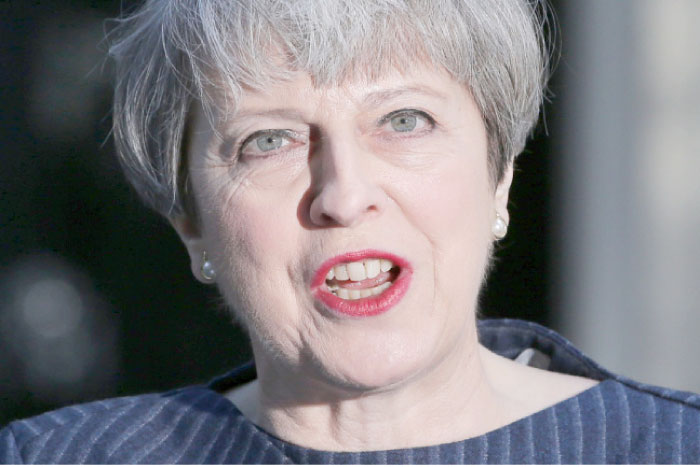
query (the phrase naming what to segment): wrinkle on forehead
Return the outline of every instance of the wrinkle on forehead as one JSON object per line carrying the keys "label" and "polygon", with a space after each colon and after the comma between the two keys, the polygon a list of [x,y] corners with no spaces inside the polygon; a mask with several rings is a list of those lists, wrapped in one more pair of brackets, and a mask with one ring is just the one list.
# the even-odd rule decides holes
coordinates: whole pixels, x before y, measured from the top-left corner
{"label": "wrinkle on forehead", "polygon": [[[289,70],[289,74],[263,87],[242,89],[234,103],[228,108],[218,107],[212,114],[210,121],[215,128],[239,120],[258,117],[266,117],[300,121],[308,118],[308,114],[300,110],[298,104],[324,103],[325,109],[311,110],[312,115],[332,115],[333,110],[352,104],[356,108],[372,109],[390,101],[412,96],[421,95],[447,102],[450,97],[438,86],[431,86],[430,79],[439,75],[449,78],[461,86],[446,70],[430,66],[424,63],[416,63],[410,73],[399,70],[388,70],[383,75],[370,79],[365,75],[353,80],[347,78],[341,83],[330,83],[320,87],[307,72]],[[408,83],[401,83],[406,78]]]}
{"label": "wrinkle on forehead", "polygon": [[264,94],[268,89],[291,84],[303,76],[308,78],[311,89],[322,92],[332,89],[342,88],[352,83],[368,86],[388,76],[406,77],[413,73],[415,69],[433,70],[447,73],[454,78],[443,66],[435,63],[418,37],[409,36],[410,32],[404,30],[403,35],[412,38],[395,50],[387,50],[386,44],[378,44],[379,49],[358,51],[357,55],[349,57],[335,72],[330,73],[322,69],[318,69],[311,63],[304,64],[291,53],[285,50],[284,46],[274,42],[268,44],[260,54],[265,65],[252,76],[224,76],[221,71],[210,70],[212,78],[200,97],[200,104],[207,116],[223,118],[238,117],[240,104],[244,96],[252,96]]}

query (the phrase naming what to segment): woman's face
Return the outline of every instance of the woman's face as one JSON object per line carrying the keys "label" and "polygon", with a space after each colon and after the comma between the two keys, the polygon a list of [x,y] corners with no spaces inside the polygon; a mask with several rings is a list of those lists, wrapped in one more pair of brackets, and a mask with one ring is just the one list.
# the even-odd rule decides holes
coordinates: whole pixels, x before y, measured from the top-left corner
{"label": "woman's face", "polygon": [[260,91],[244,91],[235,113],[216,116],[214,129],[200,111],[194,117],[189,149],[189,176],[199,215],[197,227],[184,218],[173,220],[191,255],[193,270],[199,278],[203,249],[217,272],[216,281],[224,297],[249,330],[259,371],[289,377],[292,373],[346,389],[372,390],[399,384],[420,376],[452,353],[463,351],[466,336],[473,335],[474,313],[492,239],[491,227],[497,210],[504,219],[511,171],[497,188],[490,183],[487,167],[487,139],[481,116],[468,91],[445,73],[419,67],[409,73],[389,74],[375,81],[351,81],[336,87],[315,87],[305,74]]}

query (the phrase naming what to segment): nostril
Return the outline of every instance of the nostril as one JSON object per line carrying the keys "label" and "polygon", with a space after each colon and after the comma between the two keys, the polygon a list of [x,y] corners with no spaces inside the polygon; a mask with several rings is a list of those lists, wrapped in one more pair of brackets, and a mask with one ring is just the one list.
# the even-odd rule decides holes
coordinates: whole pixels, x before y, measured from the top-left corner
{"label": "nostril", "polygon": [[383,191],[373,184],[357,178],[351,173],[343,176],[337,175],[333,178],[320,185],[310,206],[311,220],[320,226],[328,227],[335,226],[351,227],[360,222],[368,216],[372,217],[382,211]]}

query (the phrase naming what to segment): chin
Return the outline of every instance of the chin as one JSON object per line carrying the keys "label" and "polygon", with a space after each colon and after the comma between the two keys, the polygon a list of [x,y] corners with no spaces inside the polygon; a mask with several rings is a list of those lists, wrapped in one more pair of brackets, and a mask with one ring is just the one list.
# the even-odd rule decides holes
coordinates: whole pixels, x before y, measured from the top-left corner
{"label": "chin", "polygon": [[436,343],[424,337],[418,342],[414,339],[400,339],[395,334],[373,342],[367,340],[357,341],[347,346],[343,346],[314,359],[320,371],[330,384],[351,392],[379,392],[397,388],[416,379],[419,375],[428,371],[437,364],[437,357],[434,352]]}

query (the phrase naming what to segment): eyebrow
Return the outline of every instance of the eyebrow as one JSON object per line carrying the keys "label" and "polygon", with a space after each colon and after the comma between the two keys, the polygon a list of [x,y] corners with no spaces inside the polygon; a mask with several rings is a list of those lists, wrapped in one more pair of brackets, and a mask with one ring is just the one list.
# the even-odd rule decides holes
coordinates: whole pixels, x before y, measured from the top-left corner
{"label": "eyebrow", "polygon": [[239,119],[251,117],[273,117],[289,119],[302,119],[302,113],[294,109],[278,108],[274,109],[258,111],[254,110],[244,110],[235,113],[232,117],[232,121]]}
{"label": "eyebrow", "polygon": [[431,88],[419,85],[417,86],[407,86],[394,89],[384,90],[372,92],[365,96],[363,100],[364,104],[370,106],[376,106],[395,99],[411,94],[421,94],[441,100],[446,101],[447,99],[445,95]]}
{"label": "eyebrow", "polygon": [[[371,92],[362,99],[363,103],[368,106],[376,106],[401,97],[412,94],[420,94],[446,101],[447,97],[443,94],[429,87],[417,85],[418,86],[407,86],[394,89],[383,90]],[[234,114],[232,118],[234,120],[251,117],[273,117],[297,120],[303,119],[302,113],[295,109],[287,108],[277,108],[275,109],[263,110],[259,111],[255,110],[242,110]]]}

